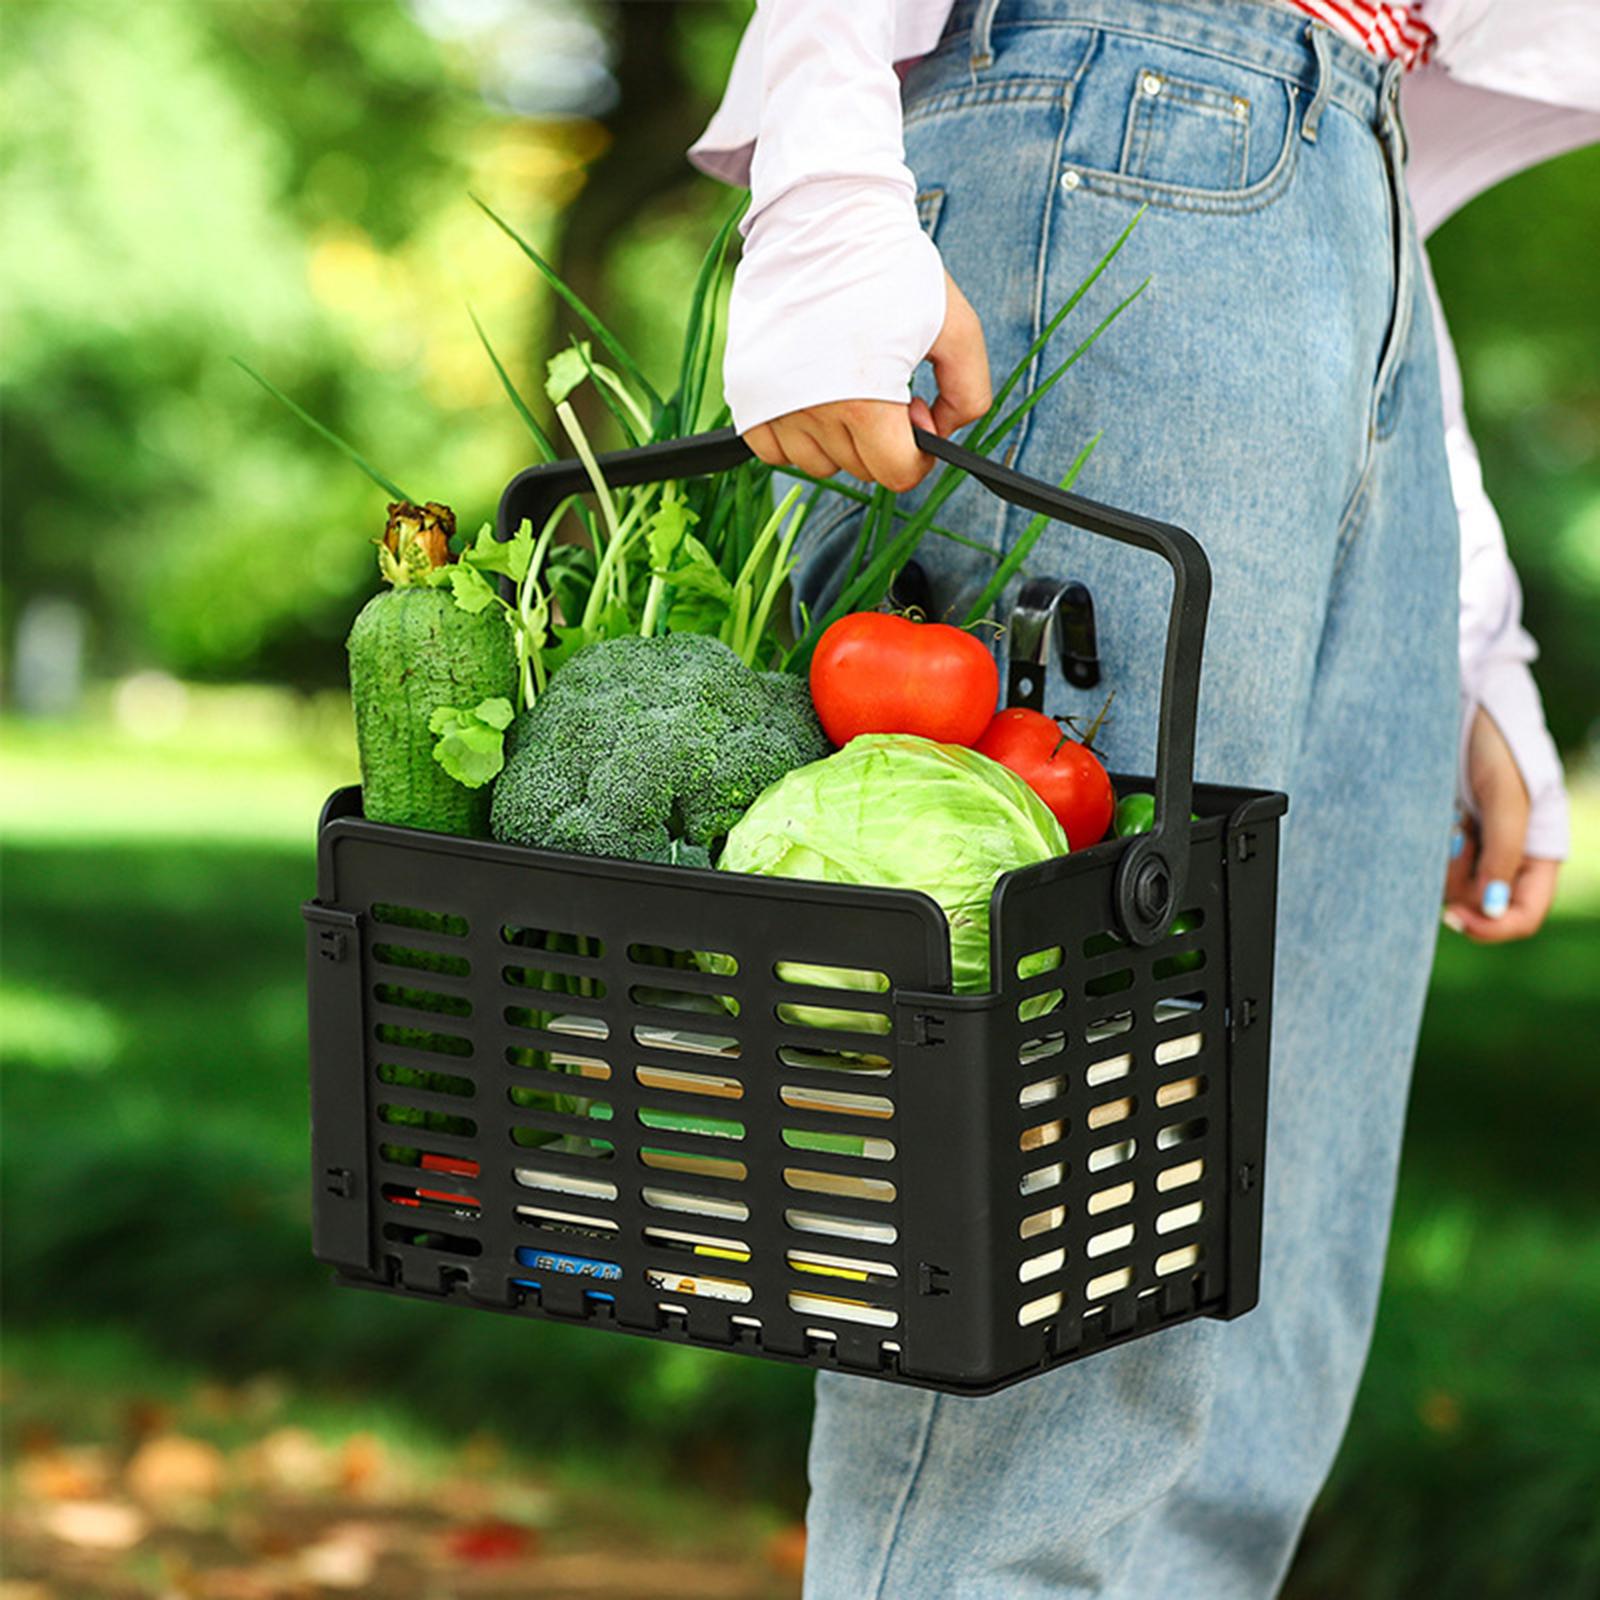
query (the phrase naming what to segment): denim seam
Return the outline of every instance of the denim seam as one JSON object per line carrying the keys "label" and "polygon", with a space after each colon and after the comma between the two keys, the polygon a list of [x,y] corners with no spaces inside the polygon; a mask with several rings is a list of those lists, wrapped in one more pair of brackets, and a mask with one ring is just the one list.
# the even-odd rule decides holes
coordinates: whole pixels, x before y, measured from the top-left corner
{"label": "denim seam", "polygon": [[[1275,80],[1294,90],[1309,89],[1303,75],[1218,47],[1167,34],[1153,33],[1101,19],[1082,18],[1014,22],[996,30],[997,35],[1008,32],[1087,31],[1109,34],[1167,48],[1175,48]],[[1326,103],[1328,108],[1342,111],[1363,127],[1372,128],[1372,117],[1354,107],[1341,91],[1338,80]],[[947,51],[965,67],[969,56],[955,48],[964,35],[950,35],[918,65],[923,66],[942,61]],[[1370,100],[1376,111],[1378,88],[1374,84],[1370,89],[1344,74],[1344,84],[1363,102]],[[935,91],[935,96],[972,93],[970,84],[962,88]],[[997,45],[995,58],[998,62],[1004,53]],[[991,79],[991,83],[1006,81]]]}
{"label": "denim seam", "polygon": [[1371,498],[1371,486],[1375,457],[1374,440],[1369,430],[1359,477],[1341,517],[1336,538],[1330,581],[1337,578],[1364,522]]}
{"label": "denim seam", "polygon": [[1025,101],[1052,102],[1060,95],[1062,78],[1018,77],[980,82],[976,85],[940,90],[908,103],[903,109],[903,125],[908,127],[925,118],[945,111],[963,109],[972,105]]}
{"label": "denim seam", "polygon": [[892,1561],[904,1525],[906,1512],[920,1477],[928,1455],[934,1419],[942,1396],[936,1392],[929,1392],[929,1403],[921,1434],[900,1495],[892,1516],[878,1571],[864,1600],[882,1600]]}
{"label": "denim seam", "polygon": [[[1162,83],[1160,98],[1163,102],[1220,120],[1232,136],[1232,160],[1235,171],[1235,189],[1214,192],[1233,193],[1249,186],[1240,181],[1248,175],[1248,120],[1241,121],[1230,108],[1241,98],[1224,91],[1160,72]],[[1143,180],[1143,174],[1156,128],[1156,112],[1147,97],[1136,89],[1130,104],[1119,175]],[[1139,74],[1157,73],[1158,69],[1146,65]],[[1229,110],[1224,110],[1221,102],[1228,102]],[[1137,137],[1137,157],[1133,151]]]}
{"label": "denim seam", "polygon": [[[1038,338],[1046,321],[1045,300],[1054,216],[1058,198],[1057,184],[1053,181],[1044,186],[1036,257],[1029,340],[1030,347]],[[1078,84],[1098,52],[1098,38],[1092,39],[1066,84],[1059,89],[1060,115],[1052,154],[1051,173],[1060,172]],[[993,553],[1002,560],[1006,552],[1006,530],[1011,518],[1009,504],[996,499]],[[1006,465],[1015,463],[1032,427],[1031,412],[1023,418],[1004,458]],[[1027,381],[1031,392],[1045,353],[1040,351],[1031,362]],[[990,613],[998,623],[1004,598],[997,596]]]}

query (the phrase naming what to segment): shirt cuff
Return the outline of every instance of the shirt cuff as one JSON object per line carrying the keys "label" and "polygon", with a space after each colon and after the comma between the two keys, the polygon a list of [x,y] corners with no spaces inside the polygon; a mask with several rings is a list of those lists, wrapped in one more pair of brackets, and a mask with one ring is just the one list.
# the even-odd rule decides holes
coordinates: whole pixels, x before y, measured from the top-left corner
{"label": "shirt cuff", "polygon": [[724,367],[725,394],[738,432],[801,408],[850,398],[908,402],[911,377],[939,334],[947,310],[945,275],[938,252],[919,224],[911,184],[897,181],[825,178],[794,185],[746,221],[745,249],[732,286]]}
{"label": "shirt cuff", "polygon": [[1531,857],[1564,861],[1570,849],[1569,807],[1559,755],[1545,724],[1542,704],[1531,671],[1522,660],[1499,660],[1482,666],[1470,695],[1464,695],[1458,766],[1458,792],[1462,808],[1475,817],[1479,810],[1471,794],[1467,764],[1467,752],[1473,718],[1480,706],[1493,720],[1507,741],[1529,794],[1531,809],[1524,854]]}

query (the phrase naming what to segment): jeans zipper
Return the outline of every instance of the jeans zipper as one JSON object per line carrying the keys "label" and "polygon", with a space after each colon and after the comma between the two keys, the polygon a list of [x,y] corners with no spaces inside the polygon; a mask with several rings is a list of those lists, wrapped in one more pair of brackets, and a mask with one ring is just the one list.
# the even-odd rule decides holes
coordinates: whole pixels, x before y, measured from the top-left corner
{"label": "jeans zipper", "polygon": [[1394,263],[1394,296],[1391,317],[1376,375],[1369,424],[1370,437],[1376,437],[1393,427],[1392,407],[1387,405],[1409,333],[1414,292],[1413,221],[1405,186],[1406,141],[1398,104],[1402,72],[1397,62],[1389,64],[1382,87],[1382,107],[1379,133],[1388,178]]}

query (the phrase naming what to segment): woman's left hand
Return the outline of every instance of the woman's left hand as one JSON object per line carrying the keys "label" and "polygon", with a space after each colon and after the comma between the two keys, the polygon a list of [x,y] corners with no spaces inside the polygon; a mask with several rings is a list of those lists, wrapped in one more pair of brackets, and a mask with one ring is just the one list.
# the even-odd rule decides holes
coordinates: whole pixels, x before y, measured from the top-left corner
{"label": "woman's left hand", "polygon": [[1467,774],[1480,817],[1459,819],[1444,891],[1446,925],[1478,943],[1501,943],[1530,936],[1542,925],[1555,896],[1560,861],[1526,856],[1524,850],[1531,806],[1528,792],[1509,745],[1491,717],[1479,707],[1468,737]]}

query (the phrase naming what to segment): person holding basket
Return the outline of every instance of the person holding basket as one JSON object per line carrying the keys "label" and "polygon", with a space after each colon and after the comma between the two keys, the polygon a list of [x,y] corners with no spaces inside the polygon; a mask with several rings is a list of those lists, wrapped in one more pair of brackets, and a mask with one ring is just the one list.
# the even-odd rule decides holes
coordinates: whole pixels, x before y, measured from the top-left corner
{"label": "person holding basket", "polygon": [[[990,353],[1008,369],[1140,210],[1145,213],[1083,309],[1092,327],[1134,280],[1150,287],[1008,441],[1010,465],[1053,479],[1101,432],[1077,489],[1197,532],[1215,581],[1200,695],[1196,779],[1286,791],[1260,1307],[1236,1323],[1195,1320],[976,1400],[821,1372],[811,1452],[807,1600],[1255,1599],[1276,1593],[1350,1415],[1376,1312],[1411,1068],[1445,884],[1445,923],[1484,943],[1531,935],[1547,913],[1568,841],[1561,773],[1533,687],[1516,583],[1460,412],[1460,388],[1419,240],[1470,195],[1519,167],[1600,135],[1600,37],[1582,0],[1340,0],[760,0],[721,109],[692,154],[701,168],[753,190],[730,314],[725,388],[737,428],[762,460],[914,491],[930,467],[912,425],[951,435],[987,410]],[[1050,528],[1029,567],[1089,586],[1117,711],[1102,748],[1112,770],[1150,771],[1170,577],[1143,553]],[[1028,519],[966,487],[942,515],[991,551],[929,538],[920,553],[938,614],[962,614]],[[849,509],[811,536],[797,590],[814,613],[856,536]],[[1091,697],[1051,669],[1048,710],[1092,715]],[[908,400],[908,383],[925,360],[933,381]]]}

